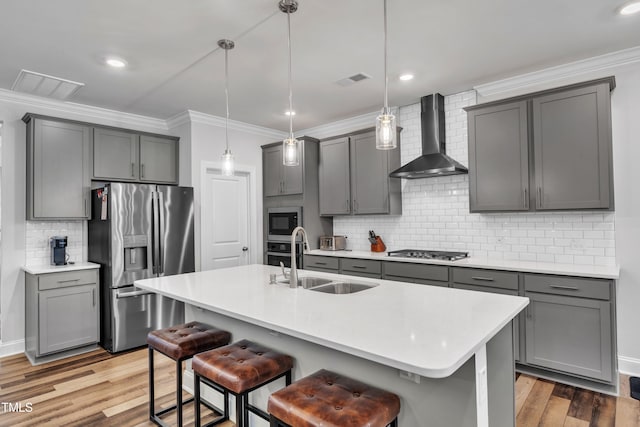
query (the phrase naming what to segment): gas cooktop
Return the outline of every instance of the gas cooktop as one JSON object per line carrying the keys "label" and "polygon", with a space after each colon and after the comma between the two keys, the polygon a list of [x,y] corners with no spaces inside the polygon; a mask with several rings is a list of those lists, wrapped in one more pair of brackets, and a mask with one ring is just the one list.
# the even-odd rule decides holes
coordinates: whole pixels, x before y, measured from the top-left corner
{"label": "gas cooktop", "polygon": [[407,257],[412,258],[431,259],[453,261],[461,259],[468,257],[468,252],[439,251],[425,250],[406,249],[404,250],[400,250],[392,251],[388,252],[388,256],[395,257]]}

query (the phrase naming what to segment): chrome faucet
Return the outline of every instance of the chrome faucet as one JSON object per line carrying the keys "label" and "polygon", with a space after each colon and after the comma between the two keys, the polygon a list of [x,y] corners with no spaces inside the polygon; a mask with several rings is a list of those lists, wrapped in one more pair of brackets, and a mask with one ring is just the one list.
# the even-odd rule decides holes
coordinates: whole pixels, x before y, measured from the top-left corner
{"label": "chrome faucet", "polygon": [[291,265],[289,277],[289,288],[296,288],[298,285],[297,269],[296,260],[296,239],[298,232],[302,233],[303,242],[303,246],[302,253],[306,252],[309,248],[306,232],[303,227],[299,226],[293,230],[291,237]]}

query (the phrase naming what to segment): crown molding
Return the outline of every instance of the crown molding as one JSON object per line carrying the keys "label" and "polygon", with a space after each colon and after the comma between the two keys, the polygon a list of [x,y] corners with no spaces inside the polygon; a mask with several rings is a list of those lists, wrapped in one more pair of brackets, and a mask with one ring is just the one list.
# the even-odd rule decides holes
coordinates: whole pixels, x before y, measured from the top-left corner
{"label": "crown molding", "polygon": [[[211,115],[192,110],[188,110],[167,120],[167,124],[170,129],[187,123],[192,123],[203,124],[223,128],[225,127],[225,118]],[[255,135],[262,136],[272,139],[281,139],[285,138],[287,133],[273,129],[234,120],[230,119],[228,123],[230,130],[238,131]]]}
{"label": "crown molding", "polygon": [[50,99],[16,92],[4,89],[0,89],[0,102],[6,102],[10,104],[22,106],[29,110],[30,108],[47,109],[51,109],[56,111],[56,113],[64,113],[74,115],[81,116],[83,121],[94,121],[105,122],[122,127],[141,128],[152,131],[165,132],[169,129],[165,120],[108,109],[87,105]]}
{"label": "crown molding", "polygon": [[[296,132],[296,136],[307,135],[319,139],[321,139],[343,134],[359,130],[366,128],[375,127],[376,122],[376,118],[380,113],[380,111],[375,111],[357,116],[306,129]],[[398,107],[392,107],[391,111],[394,115],[398,115]]]}
{"label": "crown molding", "polygon": [[485,84],[474,86],[474,89],[483,97],[498,95],[524,89],[541,84],[551,82],[585,74],[601,71],[624,65],[640,62],[640,46],[614,52],[545,69]]}

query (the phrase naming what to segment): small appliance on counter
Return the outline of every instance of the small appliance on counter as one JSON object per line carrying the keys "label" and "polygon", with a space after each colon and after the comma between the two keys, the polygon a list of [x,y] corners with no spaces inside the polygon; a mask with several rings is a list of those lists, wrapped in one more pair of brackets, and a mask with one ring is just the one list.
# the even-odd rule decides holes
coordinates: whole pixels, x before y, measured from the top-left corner
{"label": "small appliance on counter", "polygon": [[55,266],[63,265],[67,265],[66,252],[67,240],[67,236],[54,236],[50,238],[51,258],[51,265],[57,265]]}
{"label": "small appliance on counter", "polygon": [[369,230],[369,237],[368,239],[371,244],[371,252],[382,252],[386,251],[386,246],[382,240],[380,236],[376,235],[374,231],[373,230]]}
{"label": "small appliance on counter", "polygon": [[319,240],[321,241],[319,246],[320,250],[331,251],[338,251],[346,249],[346,242],[347,236],[321,236]]}

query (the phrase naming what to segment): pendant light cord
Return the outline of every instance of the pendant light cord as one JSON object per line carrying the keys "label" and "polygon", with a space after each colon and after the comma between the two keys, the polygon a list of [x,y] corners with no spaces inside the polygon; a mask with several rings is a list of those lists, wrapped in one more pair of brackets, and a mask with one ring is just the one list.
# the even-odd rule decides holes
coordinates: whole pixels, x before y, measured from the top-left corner
{"label": "pendant light cord", "polygon": [[225,152],[229,152],[228,133],[229,109],[229,99],[228,76],[228,49],[225,49],[225,87],[226,109],[225,130],[226,150]]}
{"label": "pendant light cord", "polygon": [[384,0],[384,13],[383,11],[384,17],[384,80],[384,109],[383,114],[389,114],[388,101],[388,85],[387,64],[388,60],[387,59],[387,43],[388,45],[387,38],[387,0]]}
{"label": "pendant light cord", "polygon": [[294,140],[293,139],[293,113],[292,98],[293,100],[292,91],[292,65],[291,33],[290,12],[291,11],[287,10],[288,34],[288,73],[289,95],[289,123],[290,139]]}

